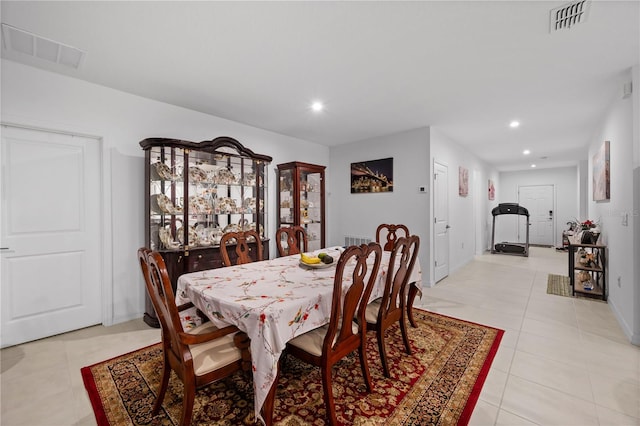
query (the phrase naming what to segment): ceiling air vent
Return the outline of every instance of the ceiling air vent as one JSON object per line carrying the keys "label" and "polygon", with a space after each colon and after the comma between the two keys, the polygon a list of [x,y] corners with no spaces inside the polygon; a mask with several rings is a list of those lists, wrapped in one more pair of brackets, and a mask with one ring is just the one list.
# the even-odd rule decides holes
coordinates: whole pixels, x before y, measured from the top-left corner
{"label": "ceiling air vent", "polygon": [[550,32],[554,32],[563,29],[569,29],[574,25],[583,23],[587,20],[590,4],[590,0],[579,0],[581,1],[576,1],[551,10],[550,13]]}
{"label": "ceiling air vent", "polygon": [[82,62],[85,52],[79,49],[48,39],[39,36],[6,24],[2,23],[3,47],[9,51],[18,52],[26,55],[69,67],[74,69],[78,69]]}

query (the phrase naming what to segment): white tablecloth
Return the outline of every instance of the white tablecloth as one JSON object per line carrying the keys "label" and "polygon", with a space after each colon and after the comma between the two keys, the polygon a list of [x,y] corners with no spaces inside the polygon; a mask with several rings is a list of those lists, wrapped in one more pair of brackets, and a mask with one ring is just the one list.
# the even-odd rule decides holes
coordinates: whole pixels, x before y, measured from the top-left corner
{"label": "white tablecloth", "polygon": [[[278,360],[287,342],[292,338],[328,323],[330,317],[335,268],[340,252],[338,246],[321,250],[335,258],[333,266],[322,269],[310,269],[299,265],[300,256],[296,255],[258,262],[186,274],[179,277],[177,285],[176,302],[180,304],[190,301],[210,318],[215,325],[222,327],[230,324],[235,325],[250,337],[255,398],[256,418],[276,377]],[[383,252],[377,283],[372,292],[371,300],[382,296],[390,252]],[[421,288],[421,267],[417,261],[409,281]],[[345,272],[345,286],[351,285],[350,276]]]}

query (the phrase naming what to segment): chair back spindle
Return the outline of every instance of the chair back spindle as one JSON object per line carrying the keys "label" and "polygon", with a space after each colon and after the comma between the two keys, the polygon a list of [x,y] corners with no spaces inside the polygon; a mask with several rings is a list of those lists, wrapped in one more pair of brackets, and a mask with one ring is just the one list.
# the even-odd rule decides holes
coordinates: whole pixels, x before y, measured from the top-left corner
{"label": "chair back spindle", "polygon": [[[409,237],[410,235],[408,227],[402,224],[382,224],[377,227],[376,234],[376,242],[382,245],[384,251],[392,251],[394,246],[396,242],[399,237]],[[384,236],[384,242],[381,240]]]}

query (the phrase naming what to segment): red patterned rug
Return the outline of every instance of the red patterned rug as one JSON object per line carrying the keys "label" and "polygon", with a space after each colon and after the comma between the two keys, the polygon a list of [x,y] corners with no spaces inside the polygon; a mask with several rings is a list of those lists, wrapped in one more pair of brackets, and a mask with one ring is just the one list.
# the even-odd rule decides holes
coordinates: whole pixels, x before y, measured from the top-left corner
{"label": "red patterned rug", "polygon": [[[333,384],[338,420],[344,425],[463,425],[468,423],[503,334],[501,330],[415,309],[414,314],[419,328],[409,328],[414,355],[406,355],[398,326],[388,329],[386,343],[392,378],[384,378],[380,364],[375,333],[369,332],[368,355],[374,391],[367,395],[356,354],[347,357],[334,368]],[[98,425],[178,425],[181,412],[182,383],[173,375],[161,411],[156,417],[149,416],[161,374],[161,344],[156,344],[82,369],[81,373],[92,404]],[[326,424],[321,381],[318,369],[291,357],[286,357],[278,385],[274,414],[276,424],[282,426]],[[238,374],[199,390],[194,405],[193,423],[200,425],[254,425],[252,379],[243,373]]]}

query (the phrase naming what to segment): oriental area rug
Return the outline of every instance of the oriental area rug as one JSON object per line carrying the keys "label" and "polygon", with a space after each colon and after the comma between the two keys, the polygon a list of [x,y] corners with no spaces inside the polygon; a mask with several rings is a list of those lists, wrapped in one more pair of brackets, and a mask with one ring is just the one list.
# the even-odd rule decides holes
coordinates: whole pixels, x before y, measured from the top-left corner
{"label": "oriental area rug", "polygon": [[[356,352],[335,365],[333,372],[333,384],[338,421],[342,425],[464,425],[468,423],[504,332],[497,329],[421,310],[413,309],[418,328],[408,327],[413,354],[406,354],[398,326],[392,326],[387,332],[386,343],[392,378],[387,379],[383,375],[374,331],[368,334],[368,359],[374,390],[367,395]],[[142,425],[178,425],[181,413],[182,384],[173,372],[161,412],[155,418],[150,415],[160,378],[162,366],[162,351],[160,343],[81,369],[82,376],[99,426]],[[327,424],[319,369],[287,355],[283,361],[277,390],[274,413],[274,423],[280,426],[323,425]],[[198,390],[193,410],[193,425],[257,425],[254,415],[252,380],[249,373],[240,372],[230,377]]]}

